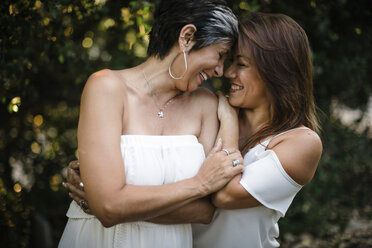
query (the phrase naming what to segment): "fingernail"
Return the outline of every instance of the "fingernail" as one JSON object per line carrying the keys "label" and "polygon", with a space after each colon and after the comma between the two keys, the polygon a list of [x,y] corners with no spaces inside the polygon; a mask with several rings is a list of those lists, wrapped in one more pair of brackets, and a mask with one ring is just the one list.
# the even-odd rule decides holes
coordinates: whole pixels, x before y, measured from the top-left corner
{"label": "fingernail", "polygon": [[66,187],[66,183],[64,182],[62,182],[62,186],[65,187]]}
{"label": "fingernail", "polygon": [[220,138],[218,138],[218,143],[222,142],[222,139]]}
{"label": "fingernail", "polygon": [[72,199],[72,194],[73,193],[69,192],[69,195]]}

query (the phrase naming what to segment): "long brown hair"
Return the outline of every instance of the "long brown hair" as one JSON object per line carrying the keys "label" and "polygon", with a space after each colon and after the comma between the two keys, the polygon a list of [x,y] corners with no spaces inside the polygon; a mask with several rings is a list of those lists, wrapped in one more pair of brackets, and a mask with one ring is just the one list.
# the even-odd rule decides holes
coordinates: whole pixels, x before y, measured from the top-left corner
{"label": "long brown hair", "polygon": [[240,22],[239,27],[239,36],[238,47],[241,52],[248,51],[256,66],[260,75],[272,97],[272,105],[269,110],[271,115],[270,122],[246,140],[241,141],[241,147],[244,153],[263,139],[283,131],[288,130],[303,125],[318,132],[319,126],[315,113],[315,107],[313,93],[313,84],[311,55],[309,43],[306,33],[292,18],[282,14],[255,13]]}

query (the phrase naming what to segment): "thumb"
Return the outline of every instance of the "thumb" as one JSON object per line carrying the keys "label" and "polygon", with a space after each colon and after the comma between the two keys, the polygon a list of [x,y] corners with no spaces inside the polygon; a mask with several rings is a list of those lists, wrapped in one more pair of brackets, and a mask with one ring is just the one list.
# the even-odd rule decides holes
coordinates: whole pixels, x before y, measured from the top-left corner
{"label": "thumb", "polygon": [[218,138],[217,142],[215,144],[210,153],[211,154],[221,151],[222,147],[222,139],[220,138]]}

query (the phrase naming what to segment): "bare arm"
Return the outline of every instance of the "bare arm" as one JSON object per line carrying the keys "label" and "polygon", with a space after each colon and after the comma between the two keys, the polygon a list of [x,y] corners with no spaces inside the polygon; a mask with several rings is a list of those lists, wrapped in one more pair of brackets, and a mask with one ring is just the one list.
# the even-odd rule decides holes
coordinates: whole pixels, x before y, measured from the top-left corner
{"label": "bare arm", "polygon": [[206,198],[202,198],[204,199],[199,199],[192,202],[186,205],[167,214],[148,220],[150,222],[161,224],[174,224],[193,223],[197,223],[208,224],[212,221],[215,209],[214,205]]}
{"label": "bare arm", "polygon": [[138,220],[147,220],[173,211],[193,201],[217,190],[225,185],[229,179],[242,171],[242,167],[231,168],[229,160],[223,153],[216,150],[208,156],[202,167],[196,176],[176,183],[158,186],[141,186],[127,185],[125,181],[125,173],[120,148],[120,139],[122,127],[123,99],[123,85],[121,81],[117,82],[111,72],[101,71],[89,79],[82,95],[81,110],[78,131],[79,153],[81,176],[85,186],[86,196],[92,211],[106,228],[119,223]]}
{"label": "bare arm", "polygon": [[[200,88],[193,92],[195,99],[191,99],[198,108],[202,107],[202,115],[201,130],[197,140],[203,145],[205,153],[208,154],[211,150],[216,139],[219,124],[217,117],[217,99],[213,93],[204,88]],[[212,220],[215,208],[208,198],[199,199],[188,204],[170,213],[148,220],[151,222],[165,224],[196,223],[208,224]]]}
{"label": "bare arm", "polygon": [[[314,132],[309,130],[299,130],[282,136],[280,140],[272,143],[275,143],[271,149],[275,151],[284,169],[292,179],[294,179],[298,184],[304,185],[310,182],[315,172],[322,152],[322,145],[318,135]],[[261,205],[253,196],[246,191],[240,183],[241,176],[237,176],[232,180],[223,188],[215,194],[213,195],[212,200],[215,206],[228,209],[235,209],[255,207]],[[293,153],[294,149],[297,153]]]}
{"label": "bare arm", "polygon": [[[200,87],[194,94],[197,99],[192,100],[198,107],[203,106],[202,113],[202,118],[201,129],[198,141],[203,145],[205,153],[208,154],[211,150],[216,139],[219,124],[217,117],[217,99],[213,93],[208,90]],[[165,224],[194,223],[199,223],[208,224],[212,220],[215,208],[208,198],[199,199],[184,206],[168,214],[149,220],[151,222]]]}
{"label": "bare arm", "polygon": [[220,121],[220,126],[217,137],[223,139],[223,147],[231,147],[239,149],[239,130],[238,111],[229,104],[227,99],[220,91],[217,92],[218,98],[218,117]]}
{"label": "bare arm", "polygon": [[[204,198],[196,200],[169,213],[148,220],[149,222],[161,224],[171,224],[192,223],[196,223],[209,224],[213,218],[215,207],[211,202],[210,197],[204,197]],[[84,200],[87,208],[83,211],[88,214],[92,214],[87,201],[84,189],[80,187],[81,178],[78,172],[79,170],[79,165],[77,160],[76,160],[69,163],[68,167],[67,182],[64,182],[62,185],[70,191],[69,195],[76,203],[80,204],[80,200]]]}
{"label": "bare arm", "polygon": [[[238,174],[224,187],[216,193],[212,195],[212,201],[215,206],[221,208],[229,208],[233,209],[234,207],[239,208],[243,208],[248,205],[252,207],[260,205],[260,203],[247,192],[240,184],[241,174]],[[238,149],[239,137],[239,128],[238,111],[231,106],[228,102],[228,100],[221,92],[217,92],[219,99],[218,112],[218,116],[220,120],[220,128],[218,133],[218,137],[224,141],[223,144],[226,147],[234,147]]]}

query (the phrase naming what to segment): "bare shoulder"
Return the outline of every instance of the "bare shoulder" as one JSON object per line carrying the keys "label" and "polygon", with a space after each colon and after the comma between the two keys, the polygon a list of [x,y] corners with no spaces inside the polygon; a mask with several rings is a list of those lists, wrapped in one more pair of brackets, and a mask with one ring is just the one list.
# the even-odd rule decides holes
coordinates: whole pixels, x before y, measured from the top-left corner
{"label": "bare shoulder", "polygon": [[84,91],[90,90],[91,91],[96,91],[102,93],[111,93],[111,94],[123,92],[125,85],[116,72],[108,69],[104,69],[96,72],[91,75],[88,79],[84,88]]}
{"label": "bare shoulder", "polygon": [[318,134],[312,130],[306,129],[296,130],[280,136],[271,144],[272,148],[271,149],[275,151],[285,171],[298,183],[304,185],[311,181],[319,162],[322,152],[322,143]]}
{"label": "bare shoulder", "polygon": [[297,134],[296,134],[289,138],[288,145],[293,147],[292,148],[296,147],[303,152],[307,154],[311,157],[316,158],[320,157],[320,156],[322,152],[322,144],[321,140],[319,136],[315,131],[308,129],[304,130],[298,130]]}
{"label": "bare shoulder", "polygon": [[196,104],[199,107],[208,111],[215,111],[217,110],[218,102],[217,96],[211,91],[206,88],[202,87],[200,87],[195,90],[196,91],[191,92],[191,99],[195,105]]}

